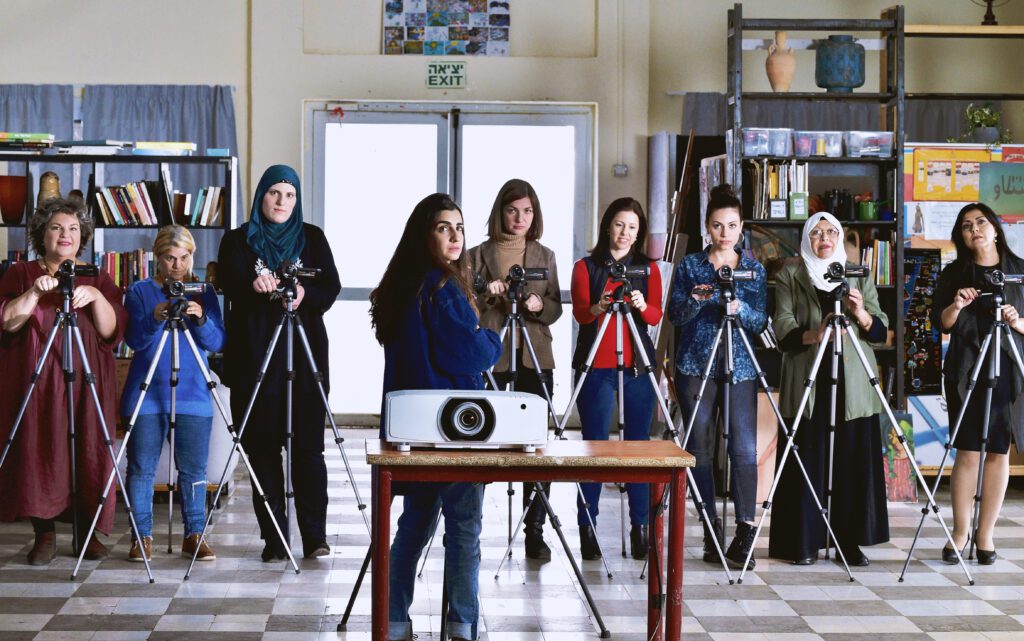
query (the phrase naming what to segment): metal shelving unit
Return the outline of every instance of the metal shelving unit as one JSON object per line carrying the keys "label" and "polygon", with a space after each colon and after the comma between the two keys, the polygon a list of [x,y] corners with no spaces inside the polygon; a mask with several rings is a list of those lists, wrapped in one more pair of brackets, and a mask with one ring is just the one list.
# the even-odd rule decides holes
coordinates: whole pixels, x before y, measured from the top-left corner
{"label": "metal shelving unit", "polygon": [[[895,221],[844,221],[843,225],[858,229],[871,228],[899,232],[903,225],[903,152],[905,140],[904,111],[904,10],[901,5],[886,9],[878,19],[760,19],[743,17],[742,4],[738,3],[728,12],[727,83],[728,122],[731,133],[731,148],[727,149],[734,187],[741,193],[745,167],[755,159],[743,155],[743,105],[745,99],[756,100],[820,102],[878,102],[881,114],[881,129],[894,132],[894,155],[888,158],[760,157],[756,160],[807,162],[809,167],[828,166],[828,171],[810,175],[834,178],[849,170],[849,175],[874,180],[875,193],[884,195],[892,202]],[[743,63],[744,39],[748,32],[777,31],[793,32],[879,33],[879,85],[877,91],[844,93],[808,92],[746,92],[743,88]],[[882,305],[889,317],[894,336],[893,346],[879,349],[880,363],[894,371],[894,405],[905,409],[905,386],[903,374],[903,307],[898,285],[903,283],[903,245],[901,232],[893,243],[895,285],[878,288],[883,294]],[[745,212],[748,224],[778,229],[798,228],[803,221],[750,219]]]}

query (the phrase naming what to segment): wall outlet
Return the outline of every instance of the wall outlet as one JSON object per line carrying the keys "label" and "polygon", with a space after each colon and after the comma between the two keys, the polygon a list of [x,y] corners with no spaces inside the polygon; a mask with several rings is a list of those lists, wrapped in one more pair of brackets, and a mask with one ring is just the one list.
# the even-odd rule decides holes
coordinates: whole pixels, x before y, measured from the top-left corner
{"label": "wall outlet", "polygon": [[629,168],[627,164],[623,163],[617,163],[613,165],[613,176],[623,177],[628,175]]}

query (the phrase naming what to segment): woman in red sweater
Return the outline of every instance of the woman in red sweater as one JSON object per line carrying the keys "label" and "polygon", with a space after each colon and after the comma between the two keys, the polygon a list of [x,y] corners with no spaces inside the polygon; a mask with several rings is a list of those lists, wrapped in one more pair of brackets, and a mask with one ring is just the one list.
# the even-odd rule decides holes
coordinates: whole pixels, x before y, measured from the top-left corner
{"label": "woman in red sweater", "polygon": [[[648,228],[642,205],[633,198],[620,198],[611,203],[602,216],[598,240],[590,255],[576,262],[573,269],[571,290],[574,316],[580,327],[572,365],[579,376],[597,336],[598,330],[613,300],[613,295],[620,288],[640,335],[641,342],[650,362],[654,362],[654,348],[646,327],[659,323],[662,317],[661,278],[657,265],[643,252]],[[608,440],[610,422],[617,409],[618,379],[616,345],[618,318],[611,317],[577,398],[584,440]],[[624,420],[620,426],[626,440],[648,440],[656,399],[648,377],[638,369],[644,362],[634,355],[635,345],[628,323],[622,323]],[[632,483],[626,486],[629,502],[631,553],[634,559],[645,559],[647,554],[648,484]],[[587,509],[596,526],[601,488],[600,483],[582,483],[582,488],[586,503],[577,498],[582,555],[587,560],[601,558],[596,536],[587,519]],[[623,279],[612,277],[611,266],[618,263],[628,268],[648,267],[650,276]]]}

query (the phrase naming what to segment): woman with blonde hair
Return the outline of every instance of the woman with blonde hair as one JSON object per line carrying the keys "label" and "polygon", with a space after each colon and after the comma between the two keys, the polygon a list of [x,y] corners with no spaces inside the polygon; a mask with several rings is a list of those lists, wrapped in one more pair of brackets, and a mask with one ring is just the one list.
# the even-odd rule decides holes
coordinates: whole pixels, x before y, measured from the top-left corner
{"label": "woman with blonde hair", "polygon": [[[128,439],[128,469],[126,485],[142,540],[133,541],[128,560],[139,562],[151,555],[152,540],[154,476],[163,446],[173,432],[174,463],[178,471],[177,485],[184,531],[181,554],[190,559],[198,547],[197,561],[215,560],[214,551],[200,538],[205,521],[206,469],[212,421],[212,404],[202,371],[183,340],[179,360],[173,417],[171,401],[172,350],[169,341],[160,353],[156,353],[165,324],[173,311],[180,310],[185,330],[190,332],[201,351],[217,352],[223,348],[225,333],[217,296],[211,287],[206,287],[203,293],[186,297],[172,297],[168,284],[195,280],[192,271],[195,242],[188,229],[178,224],[161,228],[152,246],[157,268],[155,276],[134,283],[126,293],[125,304],[130,319],[124,341],[135,351],[122,397],[121,412],[127,425],[137,405],[143,381],[154,358],[159,360]],[[201,352],[203,368],[209,368],[205,353]]]}

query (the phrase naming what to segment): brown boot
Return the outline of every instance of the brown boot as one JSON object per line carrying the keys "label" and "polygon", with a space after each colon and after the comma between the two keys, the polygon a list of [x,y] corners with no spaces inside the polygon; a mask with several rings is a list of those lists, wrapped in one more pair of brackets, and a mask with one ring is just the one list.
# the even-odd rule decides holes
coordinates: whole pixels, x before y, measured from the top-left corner
{"label": "brown boot", "polygon": [[[191,558],[195,553],[197,561],[212,561],[216,560],[216,555],[206,542],[205,539],[201,539],[201,533],[185,536],[182,543],[181,553],[182,557]],[[195,552],[198,547],[198,554]]]}
{"label": "brown boot", "polygon": [[[101,560],[106,558],[109,554],[109,550],[103,543],[99,541],[97,532],[94,532],[87,545],[86,545],[84,557],[85,560]],[[85,538],[83,534],[81,538]]]}
{"label": "brown boot", "polygon": [[128,559],[130,562],[143,562],[152,559],[152,536],[143,536],[141,544],[139,540],[133,540]]}
{"label": "brown boot", "polygon": [[33,548],[28,554],[28,561],[29,565],[38,566],[48,565],[56,556],[56,535],[54,531],[36,533]]}

